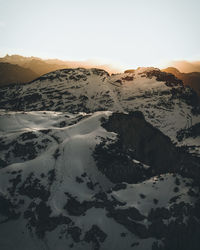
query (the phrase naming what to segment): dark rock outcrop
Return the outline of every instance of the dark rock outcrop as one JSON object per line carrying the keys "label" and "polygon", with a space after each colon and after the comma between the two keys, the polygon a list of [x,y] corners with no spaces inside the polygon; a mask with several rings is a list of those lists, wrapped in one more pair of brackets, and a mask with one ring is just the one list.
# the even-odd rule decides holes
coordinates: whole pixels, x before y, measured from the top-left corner
{"label": "dark rock outcrop", "polygon": [[[97,145],[93,155],[97,162],[97,166],[101,172],[103,172],[113,183],[122,182],[135,183],[156,174],[176,171],[180,165],[181,157],[179,153],[168,137],[155,128],[145,120],[141,112],[136,111],[126,114],[115,113],[109,117],[108,121],[103,121],[102,126],[108,131],[117,133],[117,141],[111,141],[107,146],[104,141]],[[152,167],[145,167],[139,163],[133,162],[134,159],[135,159]]]}

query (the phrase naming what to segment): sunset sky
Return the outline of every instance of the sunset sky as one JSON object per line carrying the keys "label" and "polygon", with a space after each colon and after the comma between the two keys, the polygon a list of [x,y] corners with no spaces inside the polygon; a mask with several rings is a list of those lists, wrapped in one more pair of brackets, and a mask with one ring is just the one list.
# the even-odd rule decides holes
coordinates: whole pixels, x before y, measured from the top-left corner
{"label": "sunset sky", "polygon": [[157,66],[162,65],[171,60],[200,60],[200,0],[70,0],[0,0],[0,57],[9,54],[18,54],[26,56],[36,56],[44,58],[57,58],[65,60],[97,60],[103,63],[109,63],[126,68],[134,68],[140,66]]}

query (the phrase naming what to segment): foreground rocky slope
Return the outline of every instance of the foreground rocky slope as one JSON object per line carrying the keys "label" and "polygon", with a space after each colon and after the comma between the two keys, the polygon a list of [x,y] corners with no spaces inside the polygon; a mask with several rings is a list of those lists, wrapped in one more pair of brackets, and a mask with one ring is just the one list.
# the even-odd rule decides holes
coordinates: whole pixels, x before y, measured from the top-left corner
{"label": "foreground rocky slope", "polygon": [[28,85],[0,89],[0,107],[4,109],[0,113],[0,248],[4,250],[25,249],[35,250],[42,249],[60,250],[69,249],[126,249],[149,250],[168,249],[195,250],[199,249],[200,217],[199,183],[200,175],[200,164],[199,151],[200,147],[199,126],[200,122],[198,98],[190,88],[184,88],[181,81],[170,75],[155,69],[138,69],[136,72],[110,76],[104,71],[96,69],[87,70],[79,69],[57,71],[42,77]]}
{"label": "foreground rocky slope", "polygon": [[[170,139],[146,122],[141,114],[137,112],[128,115],[108,112],[98,112],[91,115],[77,115],[48,112],[9,113],[1,112],[1,157],[3,161],[0,178],[1,197],[0,222],[1,233],[0,240],[2,249],[126,249],[177,249],[177,244],[183,249],[196,249],[200,242],[196,234],[200,233],[199,214],[199,188],[196,180],[187,177],[187,172],[194,163],[198,164],[198,160],[175,148]],[[181,159],[189,156],[187,165],[183,168]],[[129,136],[123,134],[128,128]],[[163,164],[160,160],[163,156]],[[142,139],[139,133],[143,134]]]}

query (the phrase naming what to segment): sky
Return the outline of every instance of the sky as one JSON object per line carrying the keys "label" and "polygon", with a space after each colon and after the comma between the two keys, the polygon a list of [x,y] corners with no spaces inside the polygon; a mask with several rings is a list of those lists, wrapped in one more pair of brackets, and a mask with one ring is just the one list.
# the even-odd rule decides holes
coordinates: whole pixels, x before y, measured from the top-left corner
{"label": "sky", "polygon": [[160,66],[172,60],[200,60],[200,0],[0,0],[0,56],[15,54],[27,56],[35,56],[45,58],[58,58],[64,60],[72,60],[76,61],[93,60],[103,63],[108,63],[124,68],[135,68],[139,66]]}

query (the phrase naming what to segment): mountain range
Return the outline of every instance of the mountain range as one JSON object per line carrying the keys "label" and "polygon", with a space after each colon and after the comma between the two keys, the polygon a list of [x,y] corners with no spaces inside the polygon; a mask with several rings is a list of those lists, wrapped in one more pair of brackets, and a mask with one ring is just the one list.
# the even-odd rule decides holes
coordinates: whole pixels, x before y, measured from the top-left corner
{"label": "mountain range", "polygon": [[60,69],[71,68],[75,68],[79,67],[90,68],[94,66],[94,65],[106,70],[110,73],[119,72],[119,70],[114,68],[110,65],[99,65],[91,61],[64,61],[56,59],[46,59],[46,60],[36,57],[25,57],[18,55],[7,55],[4,57],[0,58],[0,86],[9,85],[7,84],[26,83],[32,81],[38,77],[50,72]]}
{"label": "mountain range", "polygon": [[39,77],[39,74],[38,74],[34,72],[30,69],[28,68],[24,68],[18,65],[7,63],[6,62],[2,63],[0,61],[0,86],[4,86],[6,85],[24,83],[29,82]]}
{"label": "mountain range", "polygon": [[[43,75],[50,72],[61,69],[82,67],[87,68],[97,67],[106,70],[110,74],[114,74],[122,72],[115,68],[110,65],[98,65],[91,61],[80,62],[70,61],[64,61],[56,59],[49,59],[45,60],[37,57],[25,57],[18,55],[7,55],[4,57],[0,58],[0,87],[6,85],[24,83],[30,82]],[[183,81],[183,84],[191,87],[200,95],[200,62],[175,61],[170,63],[178,68],[170,67],[166,68],[162,70],[162,71],[174,74],[175,76]],[[128,70],[124,72],[131,72],[131,70]]]}
{"label": "mountain range", "polygon": [[64,250],[68,249],[91,250],[132,250],[198,250],[200,245],[200,201],[199,197],[200,179],[200,107],[199,98],[196,92],[171,73],[164,72],[156,68],[142,68],[124,73],[110,74],[104,70],[95,68],[71,68],[54,71],[41,76],[29,83],[11,85],[0,88],[0,245],[0,249],[5,250],[27,249],[32,250]]}
{"label": "mountain range", "polygon": [[200,72],[200,61],[189,61],[183,60],[179,60],[177,61],[172,61],[168,63],[170,67],[172,67],[177,68],[180,72],[187,73],[196,72]]}

